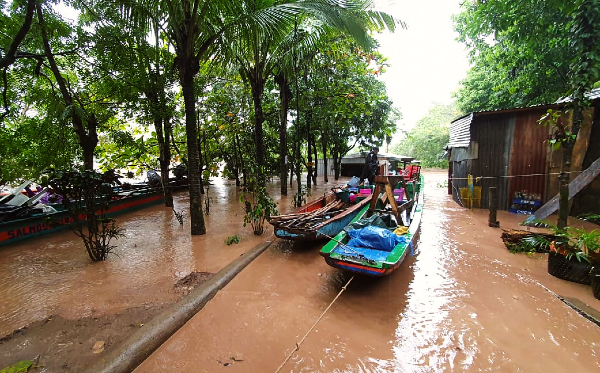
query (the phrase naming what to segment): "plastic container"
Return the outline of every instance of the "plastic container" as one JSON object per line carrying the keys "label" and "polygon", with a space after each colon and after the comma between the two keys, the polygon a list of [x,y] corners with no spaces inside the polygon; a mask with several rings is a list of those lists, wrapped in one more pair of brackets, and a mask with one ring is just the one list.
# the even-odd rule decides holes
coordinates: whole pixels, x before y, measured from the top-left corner
{"label": "plastic container", "polygon": [[350,187],[355,188],[359,185],[361,181],[359,177],[353,176],[347,184]]}
{"label": "plastic container", "polygon": [[367,199],[367,195],[359,194],[354,195],[357,197],[355,197],[356,199],[356,203],[358,203],[365,199],[366,197]]}
{"label": "plastic container", "polygon": [[404,189],[402,188],[399,189],[395,189],[393,190],[393,194],[396,198],[395,197],[396,201],[399,201],[403,200],[404,194]]}
{"label": "plastic container", "polygon": [[340,192],[336,192],[336,195],[341,201],[345,202],[349,202],[350,200],[350,196],[348,191],[344,190]]}
{"label": "plastic container", "polygon": [[480,208],[481,196],[481,192],[482,188],[479,186],[473,186],[473,196],[471,199],[471,192],[470,188],[460,188],[461,199],[464,207],[469,208]]}

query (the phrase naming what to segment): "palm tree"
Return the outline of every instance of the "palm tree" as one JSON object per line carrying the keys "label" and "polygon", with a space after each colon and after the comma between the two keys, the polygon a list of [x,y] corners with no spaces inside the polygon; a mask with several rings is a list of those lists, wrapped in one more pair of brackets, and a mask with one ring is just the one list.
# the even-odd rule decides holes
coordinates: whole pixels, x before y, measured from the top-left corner
{"label": "palm tree", "polygon": [[[259,168],[264,165],[263,121],[262,99],[266,81],[277,72],[277,81],[283,93],[280,132],[285,130],[287,99],[287,77],[294,69],[292,62],[300,54],[300,58],[314,52],[322,34],[334,28],[349,34],[362,46],[370,50],[375,44],[367,33],[374,27],[386,27],[393,31],[396,23],[392,17],[382,12],[370,10],[371,1],[348,1],[344,2],[319,0],[321,1],[292,1],[279,5],[277,1],[254,1],[254,8],[262,7],[266,13],[270,9],[283,11],[284,15],[273,32],[266,33],[263,28],[249,28],[232,44],[229,51],[234,62],[238,64],[242,77],[251,87],[255,113],[255,137],[256,157]],[[285,158],[285,149],[282,143],[279,157]],[[292,13],[287,10],[297,8],[302,9],[302,13]],[[280,136],[280,140],[285,144],[285,136]],[[284,167],[280,165],[282,180]],[[302,23],[299,31],[298,23]]]}
{"label": "palm tree", "polygon": [[[334,27],[349,32],[366,44],[369,39],[365,27],[370,22],[393,27],[394,22],[388,15],[379,12],[364,14],[372,2],[361,0],[310,0],[270,1],[248,0],[233,1],[229,0],[183,0],[175,2],[170,0],[144,0],[138,1],[118,0],[123,6],[124,14],[139,26],[149,29],[150,14],[161,14],[166,22],[165,32],[173,46],[177,56],[175,60],[184,99],[186,130],[187,135],[191,226],[192,235],[207,233],[202,212],[200,183],[201,179],[197,140],[197,131],[195,117],[195,103],[194,78],[198,72],[200,62],[229,51],[228,44],[243,41],[241,44],[256,50],[247,49],[247,55],[259,58],[251,72],[255,86],[256,102],[260,102],[264,85],[266,61],[259,59],[268,55],[269,49],[251,39],[281,40],[282,35],[286,35],[287,25],[293,24],[296,18],[304,14],[309,14],[323,20]],[[255,137],[258,165],[262,166],[264,159],[264,148],[262,137],[262,109],[255,104],[256,114]]]}

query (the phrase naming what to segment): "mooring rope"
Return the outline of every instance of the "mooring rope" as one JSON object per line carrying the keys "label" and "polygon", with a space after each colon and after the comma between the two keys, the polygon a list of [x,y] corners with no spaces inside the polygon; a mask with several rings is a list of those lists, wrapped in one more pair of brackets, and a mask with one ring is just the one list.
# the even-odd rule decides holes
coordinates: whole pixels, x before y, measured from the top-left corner
{"label": "mooring rope", "polygon": [[[477,182],[482,179],[503,179],[523,177],[548,176],[546,175],[560,175],[562,172],[551,172],[547,173],[524,174],[518,175],[510,175],[488,176],[482,176],[472,177],[474,182]],[[468,177],[451,177],[447,180],[468,180]],[[580,174],[584,172],[583,170],[578,170],[574,171],[564,172],[566,174]]]}
{"label": "mooring rope", "polygon": [[339,297],[346,289],[350,283],[354,278],[354,276],[352,276],[336,296],[331,302],[312,326],[306,333],[300,341],[296,343],[296,347],[290,353],[283,362],[278,368],[275,373],[279,373],[286,363],[288,362],[295,352],[299,350],[300,346],[316,326]]}

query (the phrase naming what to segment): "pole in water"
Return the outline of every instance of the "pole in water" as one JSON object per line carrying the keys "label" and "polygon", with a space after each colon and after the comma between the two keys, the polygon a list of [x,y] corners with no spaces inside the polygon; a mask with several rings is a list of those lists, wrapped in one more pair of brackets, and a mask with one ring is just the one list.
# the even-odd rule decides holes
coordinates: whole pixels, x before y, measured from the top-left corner
{"label": "pole in water", "polygon": [[500,225],[499,221],[496,220],[497,216],[498,194],[497,187],[489,187],[489,218],[488,227],[494,227],[498,228]]}

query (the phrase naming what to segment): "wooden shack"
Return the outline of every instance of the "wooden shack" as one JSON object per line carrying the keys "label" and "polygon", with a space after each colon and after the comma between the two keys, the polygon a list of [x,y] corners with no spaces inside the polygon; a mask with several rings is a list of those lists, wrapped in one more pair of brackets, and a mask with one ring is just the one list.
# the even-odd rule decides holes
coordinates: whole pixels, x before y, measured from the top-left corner
{"label": "wooden shack", "polygon": [[[473,174],[475,186],[482,187],[481,199],[479,204],[481,208],[489,208],[489,187],[498,187],[498,209],[509,210],[516,198],[525,195],[533,199],[538,197],[542,205],[558,193],[558,178],[562,157],[562,149],[554,150],[548,143],[548,138],[554,129],[538,124],[539,119],[547,113],[549,109],[562,111],[564,120],[570,121],[567,111],[568,100],[563,100],[554,104],[531,107],[471,113],[453,121],[450,126],[448,186],[454,200],[460,203],[460,188],[467,188],[467,176]],[[571,180],[600,157],[600,89],[596,89],[589,94],[593,104],[587,111],[573,152]],[[594,181],[574,197],[571,214],[575,216],[585,212],[600,213],[600,177],[596,177]]]}

